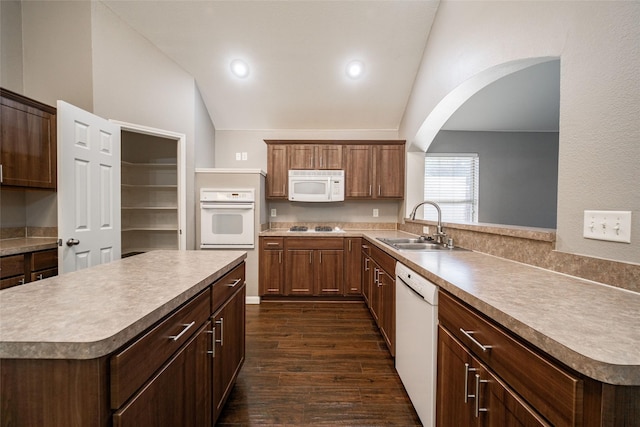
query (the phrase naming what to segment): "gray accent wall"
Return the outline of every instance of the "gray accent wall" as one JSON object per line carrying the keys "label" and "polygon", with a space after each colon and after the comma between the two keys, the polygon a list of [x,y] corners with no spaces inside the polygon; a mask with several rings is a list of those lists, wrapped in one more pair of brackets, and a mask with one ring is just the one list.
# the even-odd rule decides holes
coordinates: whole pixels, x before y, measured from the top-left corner
{"label": "gray accent wall", "polygon": [[483,132],[461,131],[440,131],[428,149],[427,153],[478,153],[479,161],[479,201],[478,222],[548,228],[556,228],[558,175],[558,132]]}

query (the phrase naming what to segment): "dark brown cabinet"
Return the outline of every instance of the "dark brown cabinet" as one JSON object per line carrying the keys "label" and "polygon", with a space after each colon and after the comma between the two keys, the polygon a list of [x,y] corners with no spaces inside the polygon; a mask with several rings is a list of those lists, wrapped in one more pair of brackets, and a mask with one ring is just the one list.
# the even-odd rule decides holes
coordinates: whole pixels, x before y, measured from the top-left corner
{"label": "dark brown cabinet", "polygon": [[[244,271],[242,271],[242,282],[237,284],[237,288],[233,294],[212,316],[213,360],[213,415],[214,423],[218,418],[231,391],[245,359],[245,310],[246,288],[244,281]],[[228,283],[223,282],[216,286],[230,286],[236,279]]]}
{"label": "dark brown cabinet", "polygon": [[[464,417],[460,421],[465,425],[495,426],[504,425],[543,426],[564,426],[593,425],[593,416],[587,416],[585,410],[589,405],[584,405],[590,398],[586,392],[592,384],[591,380],[585,379],[559,365],[544,355],[524,344],[494,323],[446,292],[440,291],[438,297],[439,327],[438,348],[437,403],[437,417],[440,425],[450,425],[449,420]],[[465,424],[467,417],[475,424]]]}
{"label": "dark brown cabinet", "polygon": [[22,284],[54,276],[58,274],[58,249],[50,249],[48,250],[38,251],[21,254],[7,256],[0,258],[0,289],[3,289]]}
{"label": "dark brown cabinet", "polygon": [[342,238],[286,238],[285,243],[285,294],[290,296],[299,295],[309,296],[314,295],[343,295],[343,277],[344,255]]}
{"label": "dark brown cabinet", "polygon": [[11,186],[50,189],[55,189],[57,180],[56,108],[41,103],[4,89],[0,89],[0,124],[1,128],[0,137],[0,181],[3,186]]}
{"label": "dark brown cabinet", "polygon": [[194,426],[211,425],[211,400],[203,399],[212,387],[212,376],[210,370],[211,356],[207,353],[211,348],[210,322],[207,322],[171,359],[149,382],[146,386],[113,415],[113,427],[163,426]]}
{"label": "dark brown cabinet", "polygon": [[286,199],[287,197],[288,178],[289,162],[287,145],[277,144],[267,144],[267,169],[268,173],[266,177],[266,197],[271,198],[279,198]]}
{"label": "dark brown cabinet", "polygon": [[362,260],[361,253],[362,238],[344,238],[344,258],[345,264],[344,273],[345,295],[362,295],[362,287],[361,278],[362,272],[361,264]]}
{"label": "dark brown cabinet", "polygon": [[284,291],[284,238],[280,237],[259,237],[259,287],[261,296],[270,295],[282,295]]}
{"label": "dark brown cabinet", "polygon": [[437,426],[484,426],[491,427],[514,426],[541,427],[552,425],[539,415],[510,388],[506,385],[488,368],[478,360],[444,329],[439,326],[438,355],[438,371],[450,373],[439,377],[437,387],[438,400],[437,405]]}
{"label": "dark brown cabinet", "polygon": [[385,144],[383,145],[351,145],[345,146],[344,166],[345,170],[345,199],[404,199],[404,169],[405,165],[404,156],[404,144]]}
{"label": "dark brown cabinet", "polygon": [[392,356],[396,355],[395,354],[395,259],[378,248],[374,245],[364,243],[363,248],[363,258],[362,273],[367,282],[362,285],[368,290],[363,291],[367,294],[366,301],[372,315],[383,337]]}
{"label": "dark brown cabinet", "polygon": [[361,245],[361,280],[362,294],[366,304],[369,309],[371,308],[371,299],[370,301],[372,278],[372,269],[371,271],[372,262],[370,256],[370,247],[364,239]]}
{"label": "dark brown cabinet", "polygon": [[342,145],[304,144],[292,144],[288,146],[289,152],[289,169],[342,169]]}

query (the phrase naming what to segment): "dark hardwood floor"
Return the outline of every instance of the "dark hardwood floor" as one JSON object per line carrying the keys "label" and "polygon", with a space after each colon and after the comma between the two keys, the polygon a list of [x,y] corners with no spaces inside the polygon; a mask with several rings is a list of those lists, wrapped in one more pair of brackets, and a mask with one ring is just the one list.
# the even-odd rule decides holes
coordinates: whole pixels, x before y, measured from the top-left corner
{"label": "dark hardwood floor", "polygon": [[317,425],[350,426],[421,426],[420,422],[395,371],[393,361],[364,303],[292,302],[269,302],[247,306],[246,361],[225,408],[216,426],[300,426]]}

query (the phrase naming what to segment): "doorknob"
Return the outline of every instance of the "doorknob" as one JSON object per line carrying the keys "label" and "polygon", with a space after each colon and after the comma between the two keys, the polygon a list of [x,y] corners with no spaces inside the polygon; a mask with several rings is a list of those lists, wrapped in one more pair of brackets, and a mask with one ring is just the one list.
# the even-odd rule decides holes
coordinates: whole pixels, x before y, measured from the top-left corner
{"label": "doorknob", "polygon": [[70,247],[76,245],[77,245],[81,242],[80,241],[76,239],[71,238],[67,240],[66,245]]}

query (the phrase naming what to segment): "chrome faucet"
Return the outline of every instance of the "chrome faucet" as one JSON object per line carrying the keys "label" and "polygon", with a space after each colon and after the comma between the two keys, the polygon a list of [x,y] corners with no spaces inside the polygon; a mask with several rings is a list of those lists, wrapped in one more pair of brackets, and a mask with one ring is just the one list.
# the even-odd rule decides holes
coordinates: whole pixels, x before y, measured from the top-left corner
{"label": "chrome faucet", "polygon": [[423,205],[427,204],[431,205],[435,207],[437,211],[437,225],[436,232],[433,236],[436,238],[436,242],[440,244],[444,244],[445,243],[444,239],[446,235],[443,230],[441,218],[442,218],[441,209],[439,205],[435,202],[427,200],[418,203],[413,209],[410,215],[410,220],[415,220],[415,216],[418,208]]}

